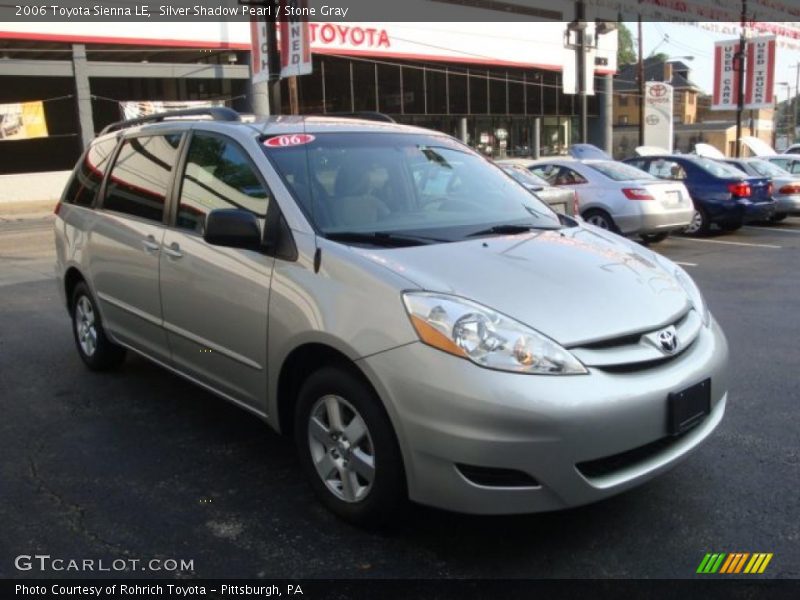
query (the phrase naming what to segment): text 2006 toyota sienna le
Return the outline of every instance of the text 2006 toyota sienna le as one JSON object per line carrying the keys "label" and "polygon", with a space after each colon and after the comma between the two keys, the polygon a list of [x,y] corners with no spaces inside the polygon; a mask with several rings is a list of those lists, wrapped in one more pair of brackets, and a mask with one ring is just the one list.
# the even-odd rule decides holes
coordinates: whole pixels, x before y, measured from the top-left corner
{"label": "text 2006 toyota sienna le", "polygon": [[283,117],[243,124],[231,110],[215,109],[211,119],[154,117],[99,136],[81,159],[59,205],[55,230],[60,282],[81,358],[92,370],[115,367],[130,349],[265,419],[275,429],[294,436],[302,464],[321,500],[339,515],[362,524],[387,521],[409,500],[466,513],[517,513],[559,509],[595,501],[633,487],[674,466],[711,434],[723,417],[727,395],[727,341],[691,278],[676,264],[621,237],[556,214],[489,161],[450,136],[386,122],[338,117]]}

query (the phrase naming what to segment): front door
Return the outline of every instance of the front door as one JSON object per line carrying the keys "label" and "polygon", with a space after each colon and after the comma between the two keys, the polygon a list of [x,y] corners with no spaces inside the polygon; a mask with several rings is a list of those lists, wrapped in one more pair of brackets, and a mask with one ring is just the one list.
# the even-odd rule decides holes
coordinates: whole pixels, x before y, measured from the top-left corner
{"label": "front door", "polygon": [[195,131],[189,143],[185,168],[177,193],[177,207],[173,225],[165,233],[161,258],[161,297],[165,324],[175,366],[191,376],[236,400],[266,413],[267,368],[267,319],[270,285],[274,258],[255,251],[207,245],[202,237],[205,217],[210,210],[221,208],[236,208],[250,210],[263,222],[271,200],[270,192],[244,150],[234,140],[215,133]]}

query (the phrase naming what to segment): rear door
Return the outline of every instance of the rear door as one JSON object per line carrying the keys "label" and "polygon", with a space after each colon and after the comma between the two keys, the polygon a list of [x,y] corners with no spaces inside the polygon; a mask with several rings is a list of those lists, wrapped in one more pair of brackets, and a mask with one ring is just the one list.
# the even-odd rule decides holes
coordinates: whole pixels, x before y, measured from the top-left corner
{"label": "rear door", "polygon": [[231,138],[215,133],[195,130],[188,142],[188,148],[176,192],[175,214],[164,237],[161,258],[161,299],[174,365],[196,379],[235,400],[265,413],[267,373],[266,366],[268,301],[274,258],[256,251],[208,245],[202,238],[206,218],[209,211],[219,208],[245,209],[256,215],[262,223],[269,208],[278,209],[265,182],[243,148]]}
{"label": "rear door", "polygon": [[166,197],[171,185],[182,134],[140,135],[123,140],[107,178],[96,218],[87,238],[89,269],[106,327],[116,339],[162,362],[170,360],[166,336],[162,326],[162,315],[159,288],[159,259],[164,229]]}

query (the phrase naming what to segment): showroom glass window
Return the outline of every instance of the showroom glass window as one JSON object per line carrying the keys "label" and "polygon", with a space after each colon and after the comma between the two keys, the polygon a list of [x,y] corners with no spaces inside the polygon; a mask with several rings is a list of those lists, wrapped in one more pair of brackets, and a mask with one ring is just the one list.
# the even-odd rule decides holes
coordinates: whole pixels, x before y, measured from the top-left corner
{"label": "showroom glass window", "polygon": [[93,144],[86,153],[80,166],[71,182],[66,196],[67,202],[80,206],[88,207],[92,205],[98,190],[101,184],[106,165],[117,144],[117,138],[110,138]]}
{"label": "showroom glass window", "polygon": [[246,209],[261,218],[265,217],[270,195],[244,150],[234,141],[226,137],[210,133],[196,132],[191,139],[181,184],[176,226],[202,233],[206,216],[212,209]]}
{"label": "showroom glass window", "polygon": [[124,141],[111,171],[102,208],[158,222],[163,220],[165,201],[173,169],[177,159],[177,151],[181,135],[164,135],[138,136]]}

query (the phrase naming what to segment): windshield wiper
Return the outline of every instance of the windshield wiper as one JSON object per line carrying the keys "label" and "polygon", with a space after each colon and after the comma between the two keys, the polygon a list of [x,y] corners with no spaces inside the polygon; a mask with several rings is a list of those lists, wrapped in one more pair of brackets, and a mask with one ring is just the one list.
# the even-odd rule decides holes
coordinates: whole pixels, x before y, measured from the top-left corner
{"label": "windshield wiper", "polygon": [[560,228],[558,227],[547,227],[530,225],[508,224],[501,224],[469,234],[465,237],[473,237],[496,234],[501,235],[512,235],[527,232],[533,230],[555,230]]}
{"label": "windshield wiper", "polygon": [[367,243],[381,246],[400,247],[406,247],[430,244],[441,242],[448,242],[449,240],[401,234],[383,231],[369,232],[339,231],[341,232],[332,232],[324,234],[326,238],[333,241],[363,243]]}

